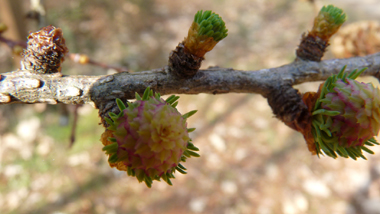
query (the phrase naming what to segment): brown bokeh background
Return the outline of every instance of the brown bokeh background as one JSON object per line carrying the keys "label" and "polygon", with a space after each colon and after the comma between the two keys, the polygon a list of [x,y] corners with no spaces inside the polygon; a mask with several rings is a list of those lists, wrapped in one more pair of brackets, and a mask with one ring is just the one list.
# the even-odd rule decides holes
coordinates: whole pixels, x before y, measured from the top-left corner
{"label": "brown bokeh background", "polygon": [[[108,214],[131,213],[218,213],[301,214],[305,213],[316,214],[373,214],[380,213],[380,146],[373,149],[377,155],[367,155],[369,161],[310,156],[302,136],[275,119],[265,99],[256,94],[234,94],[216,95],[200,94],[196,95],[182,95],[178,108],[182,114],[198,108],[198,113],[189,119],[189,126],[198,128],[192,134],[194,144],[200,148],[201,158],[190,158],[185,164],[188,169],[188,175],[177,174],[172,187],[163,182],[154,182],[151,190],[134,178],[109,167],[99,139],[104,129],[99,124],[96,110],[87,105],[80,107],[75,144],[69,149],[69,142],[74,106],[52,105],[0,105],[0,213],[100,213]],[[125,66],[136,72],[166,66],[169,53],[185,37],[197,10],[212,10],[222,16],[229,31],[229,36],[208,53],[202,67],[216,66],[247,70],[275,67],[292,62],[295,58],[294,54],[302,33],[311,28],[315,11],[325,4],[333,4],[343,9],[348,15],[347,23],[380,18],[380,2],[371,0],[298,1],[294,0],[195,0],[191,1],[175,0],[69,0],[65,1],[45,1],[46,22],[63,29],[67,45],[71,53],[83,53],[95,60],[113,65]],[[65,60],[62,73],[77,75],[102,75],[116,72],[91,65],[81,65]],[[0,44],[0,73],[15,70],[19,65],[7,46]],[[30,2],[19,0],[19,9],[15,14],[23,17],[30,9]],[[23,20],[25,32],[38,30],[38,24],[32,20]],[[319,83],[309,83],[296,86],[302,91],[316,90]],[[2,12],[0,22],[5,22],[11,30],[13,26]],[[16,38],[10,29],[4,36]],[[333,54],[328,52],[324,58],[334,58]],[[370,78],[363,78],[362,81],[374,81]]]}

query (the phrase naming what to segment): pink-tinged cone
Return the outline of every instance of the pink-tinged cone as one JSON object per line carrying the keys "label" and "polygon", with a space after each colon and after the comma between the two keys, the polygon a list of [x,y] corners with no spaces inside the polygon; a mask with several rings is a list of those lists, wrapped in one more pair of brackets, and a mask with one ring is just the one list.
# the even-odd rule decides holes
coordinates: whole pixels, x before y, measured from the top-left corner
{"label": "pink-tinged cone", "polygon": [[334,75],[325,82],[318,92],[320,95],[316,102],[313,113],[312,130],[318,155],[323,153],[331,157],[336,158],[337,156],[350,157],[356,160],[357,157],[365,158],[361,151],[363,150],[373,155],[373,153],[367,146],[379,145],[374,138],[379,132],[380,128],[380,90],[369,83],[362,83],[355,80],[365,69],[359,71],[355,70],[348,75],[344,73],[345,66],[338,75]]}
{"label": "pink-tinged cone", "polygon": [[[198,150],[191,142],[188,133],[195,129],[187,129],[186,119],[196,112],[194,111],[182,116],[175,107],[178,103],[174,102],[180,97],[172,96],[165,101],[157,94],[153,97],[153,92],[148,88],[145,92],[142,99],[137,95],[137,101],[129,104],[126,108],[121,100],[117,100],[121,113],[118,115],[110,114],[113,121],[107,120],[110,125],[108,129],[112,132],[112,136],[103,137],[102,141],[105,146],[103,150],[110,155],[109,161],[111,166],[128,172],[128,175],[135,176],[140,182],[144,181],[150,188],[153,180],[159,180],[161,178],[171,185],[170,178],[174,178],[173,174],[176,170],[182,173],[186,173],[184,167],[179,163],[191,156],[200,156],[194,152]],[[103,140],[107,138],[107,143]]]}
{"label": "pink-tinged cone", "polygon": [[350,79],[346,79],[346,82],[339,80],[335,83],[334,92],[326,94],[322,105],[322,109],[338,111],[342,114],[332,117],[332,125],[330,130],[338,137],[339,143],[341,146],[348,147],[363,146],[365,142],[366,142],[378,134],[380,127],[380,94],[378,88],[374,88],[372,84],[361,83],[355,80]]}

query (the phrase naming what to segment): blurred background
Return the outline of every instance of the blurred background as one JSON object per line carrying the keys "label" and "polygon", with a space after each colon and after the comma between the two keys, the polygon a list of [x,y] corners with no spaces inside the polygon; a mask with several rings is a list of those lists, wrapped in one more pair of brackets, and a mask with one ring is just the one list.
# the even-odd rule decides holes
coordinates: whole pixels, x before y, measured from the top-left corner
{"label": "blurred background", "polygon": [[[0,105],[0,213],[50,213],[54,214],[89,213],[109,214],[130,213],[172,213],[281,214],[326,214],[380,214],[380,146],[373,148],[375,155],[366,155],[369,161],[311,156],[301,135],[275,119],[265,99],[256,94],[234,94],[216,95],[201,94],[197,95],[181,95],[178,111],[185,113],[198,108],[198,113],[187,121],[189,126],[198,128],[192,134],[194,144],[200,148],[201,158],[191,158],[186,163],[188,175],[177,174],[172,187],[163,182],[154,182],[151,190],[125,173],[109,168],[99,137],[104,130],[97,115],[97,111],[88,105]],[[112,66],[128,68],[132,73],[166,66],[170,51],[185,37],[197,10],[213,10],[223,18],[229,31],[229,36],[218,44],[212,52],[208,53],[201,67],[216,66],[247,70],[275,67],[292,62],[295,57],[295,50],[303,33],[311,29],[315,13],[324,5],[333,4],[346,12],[348,19],[340,34],[336,35],[325,58],[360,56],[379,51],[380,28],[376,20],[380,19],[380,0],[333,0],[329,1],[273,0],[195,0],[191,1],[177,0],[84,0],[44,1],[42,9],[35,6],[36,1],[22,0],[0,0],[0,22],[5,23],[9,29],[0,36],[17,41],[25,41],[29,31],[37,31],[42,23],[62,28],[70,53],[85,54],[93,60]],[[61,73],[76,75],[102,75],[116,73],[115,69],[80,64],[66,58]],[[0,42],[0,73],[19,69],[18,51]],[[303,92],[316,90],[319,82],[296,86]],[[76,140],[72,144],[72,126],[77,121],[75,132]],[[377,80],[362,77],[361,81],[371,81],[378,86]]]}

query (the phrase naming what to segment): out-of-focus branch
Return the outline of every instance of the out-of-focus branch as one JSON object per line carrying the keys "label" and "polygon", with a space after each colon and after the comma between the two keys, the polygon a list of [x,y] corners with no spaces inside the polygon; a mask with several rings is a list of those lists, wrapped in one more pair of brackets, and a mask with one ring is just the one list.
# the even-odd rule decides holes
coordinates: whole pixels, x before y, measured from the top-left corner
{"label": "out-of-focus branch", "polygon": [[69,149],[70,147],[71,149],[74,144],[76,139],[76,129],[78,122],[78,109],[83,105],[75,105],[73,113],[73,119],[71,132],[70,137]]}
{"label": "out-of-focus branch", "polygon": [[233,93],[257,93],[267,97],[268,93],[274,88],[285,83],[292,85],[308,82],[324,80],[333,74],[337,74],[345,64],[348,71],[358,68],[369,67],[362,76],[373,76],[380,79],[380,52],[366,57],[327,60],[319,62],[315,62],[298,60],[294,62],[280,67],[253,71],[242,71],[226,68],[212,67],[198,72],[194,77],[187,79],[181,79],[169,74],[167,68],[158,69],[134,73],[121,73],[105,76],[69,76],[58,74],[38,74],[27,71],[17,71],[1,74],[0,87],[0,103],[48,103],[53,104],[57,103],[74,104],[95,103],[95,106],[105,105],[116,98],[127,99],[133,99],[135,92],[142,93],[148,86],[163,95],[168,94],[189,94],[208,93],[212,94]]}
{"label": "out-of-focus branch", "polygon": [[0,33],[0,42],[2,42],[9,46],[12,50],[15,46],[19,46],[23,48],[26,48],[27,46],[25,41],[16,41],[10,40],[6,38],[4,38]]}
{"label": "out-of-focus branch", "polygon": [[89,64],[107,69],[112,69],[120,73],[121,72],[125,72],[129,71],[129,69],[125,67],[119,66],[114,66],[106,64],[107,63],[98,62],[90,58],[86,55],[85,54],[73,53],[68,53],[68,58],[69,58],[73,61],[80,64]]}
{"label": "out-of-focus branch", "polygon": [[35,19],[37,21],[39,28],[41,28],[47,25],[46,22],[46,12],[44,6],[43,7],[44,3],[43,0],[30,0],[30,10],[27,14],[26,17],[31,19]]}

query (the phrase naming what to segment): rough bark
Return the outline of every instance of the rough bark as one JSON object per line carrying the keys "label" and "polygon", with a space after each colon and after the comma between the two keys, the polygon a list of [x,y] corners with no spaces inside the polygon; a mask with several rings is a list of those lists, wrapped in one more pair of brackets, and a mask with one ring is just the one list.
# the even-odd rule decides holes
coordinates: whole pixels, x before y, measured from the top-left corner
{"label": "rough bark", "polygon": [[133,99],[135,92],[142,93],[148,86],[162,95],[171,94],[189,94],[208,93],[212,94],[235,93],[257,93],[266,97],[275,88],[282,84],[293,85],[308,82],[324,80],[332,74],[337,74],[343,66],[347,65],[347,72],[357,68],[369,67],[361,76],[369,76],[380,77],[380,52],[366,57],[327,60],[319,62],[314,62],[298,60],[294,62],[280,67],[253,71],[241,71],[228,68],[211,67],[200,71],[193,77],[188,79],[181,79],[169,74],[167,68],[131,73],[127,72],[104,76],[72,76],[57,74],[34,74],[29,71],[15,71],[1,74],[0,87],[0,104],[23,103],[48,103],[83,104],[88,103],[102,109],[117,97],[123,100]]}

